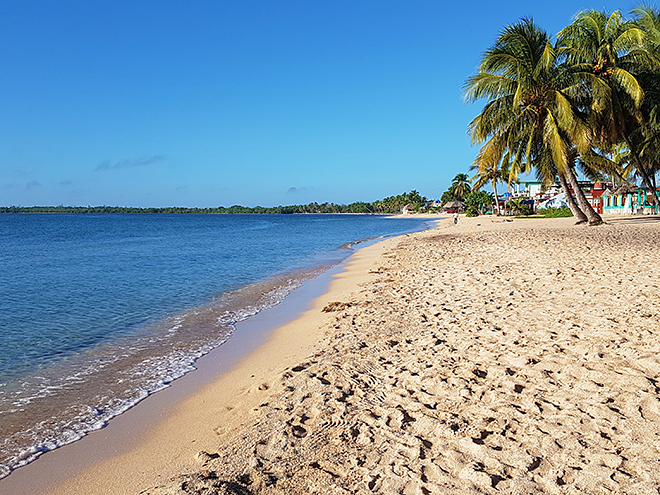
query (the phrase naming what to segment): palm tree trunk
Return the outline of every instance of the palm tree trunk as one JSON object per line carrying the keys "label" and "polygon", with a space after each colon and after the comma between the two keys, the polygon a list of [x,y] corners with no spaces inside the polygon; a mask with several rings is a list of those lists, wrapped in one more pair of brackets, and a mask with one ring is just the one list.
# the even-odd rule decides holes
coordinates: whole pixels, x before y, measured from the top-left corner
{"label": "palm tree trunk", "polygon": [[660,201],[658,198],[658,193],[656,188],[654,184],[653,184],[644,167],[640,164],[637,168],[642,178],[642,181],[646,187],[650,189],[652,193],[652,199],[656,206],[660,206]]}
{"label": "palm tree trunk", "polygon": [[587,216],[589,225],[592,226],[599,225],[603,223],[601,216],[596,212],[586,198],[578,183],[577,179],[571,167],[566,167],[566,177],[574,192],[578,204],[583,213]]}
{"label": "palm tree trunk", "polygon": [[561,186],[566,198],[569,207],[577,221],[576,225],[588,222],[588,218],[580,209],[574,199],[565,177],[560,173],[558,175]]}
{"label": "palm tree trunk", "polygon": [[492,183],[495,199],[497,214],[499,214],[500,210],[499,202],[497,192],[496,186],[497,180],[493,179]]}

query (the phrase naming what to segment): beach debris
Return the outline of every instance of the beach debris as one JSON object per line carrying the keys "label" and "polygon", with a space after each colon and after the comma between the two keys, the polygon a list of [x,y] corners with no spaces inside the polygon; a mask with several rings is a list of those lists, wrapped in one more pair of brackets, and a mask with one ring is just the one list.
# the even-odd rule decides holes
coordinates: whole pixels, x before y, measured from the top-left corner
{"label": "beach debris", "polygon": [[322,312],[332,312],[341,311],[350,307],[354,304],[353,303],[347,302],[331,302],[322,309]]}
{"label": "beach debris", "polygon": [[299,438],[303,438],[308,435],[307,434],[307,430],[303,427],[299,425],[294,425],[292,428],[292,432],[295,437]]}
{"label": "beach debris", "polygon": [[486,378],[487,376],[487,371],[482,370],[478,369],[474,369],[472,372],[473,374],[479,378]]}
{"label": "beach debris", "polygon": [[212,460],[219,458],[221,456],[217,453],[209,453],[205,451],[200,451],[195,455],[195,459],[199,462],[203,464],[204,464]]}

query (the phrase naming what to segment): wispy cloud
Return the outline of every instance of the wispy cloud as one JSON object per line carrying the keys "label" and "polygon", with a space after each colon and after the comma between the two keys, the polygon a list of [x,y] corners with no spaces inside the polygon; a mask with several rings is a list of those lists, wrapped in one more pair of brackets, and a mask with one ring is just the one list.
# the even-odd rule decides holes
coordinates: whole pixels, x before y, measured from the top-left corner
{"label": "wispy cloud", "polygon": [[291,187],[287,190],[287,194],[294,194],[301,193],[310,189],[309,187]]}
{"label": "wispy cloud", "polygon": [[41,187],[41,185],[38,181],[34,180],[29,182],[28,182],[26,186],[26,189],[32,189]]}
{"label": "wispy cloud", "polygon": [[127,168],[145,167],[164,161],[166,157],[163,155],[156,155],[148,157],[142,157],[128,161],[128,159],[119,161],[113,164],[110,161],[106,161],[98,165],[95,170],[98,171],[102,171],[117,170]]}

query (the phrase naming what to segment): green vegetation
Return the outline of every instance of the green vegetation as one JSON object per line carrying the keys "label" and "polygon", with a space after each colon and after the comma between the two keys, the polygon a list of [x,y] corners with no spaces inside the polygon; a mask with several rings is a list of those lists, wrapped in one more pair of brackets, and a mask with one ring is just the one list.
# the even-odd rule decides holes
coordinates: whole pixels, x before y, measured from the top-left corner
{"label": "green vegetation", "polygon": [[[594,225],[602,223],[600,216],[595,212],[578,186],[576,172],[578,168],[590,178],[613,177],[631,179],[633,173],[649,190],[656,191],[655,176],[660,169],[660,90],[660,11],[648,6],[642,6],[632,11],[630,19],[625,19],[620,11],[609,13],[593,10],[580,12],[570,25],[552,37],[528,18],[504,28],[493,46],[484,53],[477,72],[465,82],[464,93],[467,101],[486,100],[483,110],[468,126],[472,141],[481,145],[473,166],[480,181],[516,180],[519,174],[535,172],[538,179],[548,184],[558,177],[573,213],[578,220]],[[660,204],[657,193],[653,197],[654,204]]]}
{"label": "green vegetation", "polygon": [[443,193],[441,197],[441,202],[444,204],[454,201],[463,201],[468,194],[472,191],[472,188],[467,174],[459,173],[454,178],[448,190]]}
{"label": "green vegetation", "polygon": [[479,212],[477,208],[474,206],[468,206],[466,212],[466,217],[474,217],[479,216]]}
{"label": "green vegetation", "polygon": [[493,196],[487,192],[478,190],[485,184],[480,182],[473,188],[470,183],[470,180],[467,174],[460,173],[455,176],[449,188],[442,195],[441,200],[443,204],[455,201],[462,202],[466,209],[466,216],[471,217],[477,216],[485,213],[494,202]]}
{"label": "green vegetation", "polygon": [[537,214],[542,215],[547,218],[571,217],[573,214],[569,207],[563,206],[559,208],[553,208],[541,209],[537,210]]}
{"label": "green vegetation", "polygon": [[492,204],[493,204],[494,200],[492,195],[484,191],[473,191],[465,197],[465,202],[467,216],[477,216],[485,213]]}
{"label": "green vegetation", "polygon": [[402,208],[410,204],[417,212],[428,200],[413,189],[411,192],[385,198],[372,203],[362,202],[355,202],[348,205],[340,205],[332,203],[312,203],[305,205],[298,205],[267,207],[248,207],[237,205],[229,207],[205,208],[187,208],[179,207],[149,208],[98,206],[94,207],[50,206],[18,207],[19,206],[0,207],[0,213],[125,213],[189,214],[290,214],[313,213],[376,213],[391,214],[400,213]]}
{"label": "green vegetation", "polygon": [[514,198],[508,201],[508,206],[513,213],[517,215],[526,216],[533,214],[531,206],[523,203],[524,199],[522,198]]}
{"label": "green vegetation", "polygon": [[385,213],[400,213],[405,206],[411,205],[415,211],[419,211],[424,204],[428,202],[428,199],[422,196],[415,190],[408,193],[404,193],[397,196],[391,196],[375,202],[371,204],[374,212]]}

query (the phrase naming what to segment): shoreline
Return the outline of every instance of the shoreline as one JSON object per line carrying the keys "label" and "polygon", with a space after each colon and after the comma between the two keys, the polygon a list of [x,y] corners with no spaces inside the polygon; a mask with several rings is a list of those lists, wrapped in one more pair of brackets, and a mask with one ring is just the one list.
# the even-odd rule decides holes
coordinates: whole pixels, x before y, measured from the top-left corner
{"label": "shoreline", "polygon": [[[96,299],[75,298],[68,296],[96,283],[82,273],[73,276],[80,264],[72,263],[67,290],[43,292],[41,303],[31,313],[29,303],[13,304],[15,297],[27,302],[34,285],[59,286],[47,277],[30,277],[32,266],[41,267],[37,259],[32,264],[29,256],[19,257],[25,266],[14,274],[9,269],[5,275],[7,290],[24,275],[27,279],[18,285],[15,294],[4,298],[10,328],[13,324],[17,331],[6,334],[4,342],[16,341],[18,345],[9,347],[5,368],[24,348],[25,368],[45,361],[49,364],[34,374],[3,382],[0,415],[4,437],[0,477],[65,444],[69,444],[106,425],[108,420],[121,414],[191,371],[195,360],[219,344],[224,328],[229,335],[232,325],[280,301],[303,280],[323,272],[350,256],[355,249],[341,249],[339,244],[349,239],[410,231],[426,227],[423,222],[394,221],[392,225],[379,218],[346,218],[210,219],[192,222],[182,219],[144,221],[137,219],[112,220],[108,215],[102,224],[83,219],[53,222],[45,217],[37,222],[15,218],[13,226],[29,225],[63,227],[75,225],[102,231],[105,241],[95,251],[107,249],[106,256],[90,257],[90,267],[103,265],[109,279],[125,279],[129,290],[119,291],[120,283],[90,292]],[[30,345],[31,339],[18,337],[40,327],[40,319],[47,321],[48,307],[58,315],[50,324],[55,328],[70,319],[73,325],[65,332],[52,332],[52,347],[42,350],[39,345]],[[113,249],[114,238],[122,239],[122,228],[164,227],[171,235],[146,236],[147,242],[140,253],[123,241],[124,250]],[[239,242],[230,242],[220,257],[212,255],[218,240],[235,238],[232,232],[246,232],[247,249]],[[146,263],[129,272],[124,268],[124,259],[132,260],[158,252],[159,263]],[[24,242],[14,236],[9,244],[19,253],[23,243],[30,254],[38,252],[45,243]],[[275,226],[282,226],[287,234],[273,237],[273,243],[258,242],[262,234]],[[297,232],[302,233],[301,226],[318,226],[328,230],[322,235],[303,235],[298,243]],[[85,239],[71,243],[73,251],[84,249]],[[78,256],[65,255],[62,250],[60,266]],[[74,357],[57,361],[62,348]],[[85,352],[84,343],[98,341],[91,352]],[[131,278],[145,280],[145,287],[130,283]],[[141,323],[136,314],[153,315]],[[159,288],[147,282],[156,280],[164,282]],[[50,229],[33,228],[31,232],[46,232]],[[212,228],[211,235],[202,235],[205,228]],[[147,249],[147,245],[164,245],[158,249]],[[181,234],[180,242],[169,241]],[[165,266],[174,268],[168,276]],[[279,265],[281,271],[269,276]],[[68,334],[72,339],[57,338]],[[85,311],[97,307],[100,311]]]}
{"label": "shoreline", "polygon": [[[81,493],[81,478],[90,482],[86,493],[105,493],[109,482],[102,481],[97,466],[116,463],[117,455],[130,457],[130,450],[148,444],[152,431],[164,431],[158,425],[166,421],[175,421],[180,414],[177,410],[198,395],[202,396],[206,388],[217,390],[226,386],[225,381],[233,392],[224,394],[225,402],[230,402],[233,394],[239,395],[255,383],[252,374],[241,378],[241,369],[252,366],[263,371],[262,366],[257,363],[248,366],[247,361],[263,359],[273,344],[282,346],[283,333],[290,326],[298,329],[298,320],[309,322],[309,313],[318,313],[319,300],[328,295],[331,286],[344,277],[343,272],[357,254],[381,244],[393,241],[397,237],[391,237],[360,248],[339,265],[304,283],[302,287],[293,291],[283,302],[256,315],[237,325],[237,331],[228,341],[197,361],[195,370],[174,381],[170,387],[148,397],[124,413],[112,419],[108,425],[100,430],[92,431],[80,440],[45,453],[36,460],[15,470],[8,476],[0,480],[0,491],[15,494],[30,494]],[[109,493],[131,493],[134,485],[144,478],[142,474],[137,474],[127,484],[123,482]],[[198,450],[179,445],[173,450],[182,450],[193,456]],[[119,469],[124,473],[136,463],[130,461]],[[164,461],[162,457],[156,456],[154,468]],[[144,464],[145,453],[143,447],[139,463]],[[300,357],[298,352],[293,352],[288,358]],[[203,429],[207,422],[201,421],[196,424]],[[172,449],[172,442],[168,440],[166,449]],[[175,453],[172,458],[177,459],[183,454]],[[305,349],[311,344],[307,341]],[[262,357],[257,356],[260,350]]]}
{"label": "shoreline", "polygon": [[80,439],[47,452],[28,464],[17,468],[5,478],[0,479],[0,493],[24,494],[51,493],[54,486],[89,469],[94,463],[106,461],[119,454],[124,453],[144,441],[145,433],[154,426],[154,416],[158,422],[177,404],[196,393],[215,379],[230,370],[256,348],[264,344],[273,330],[307,309],[312,300],[325,290],[332,274],[339,269],[340,264],[313,278],[304,281],[300,287],[294,290],[280,303],[236,324],[236,330],[226,342],[196,360],[194,370],[173,381],[170,386],[150,395],[121,414],[114,417],[101,429],[90,431]]}

